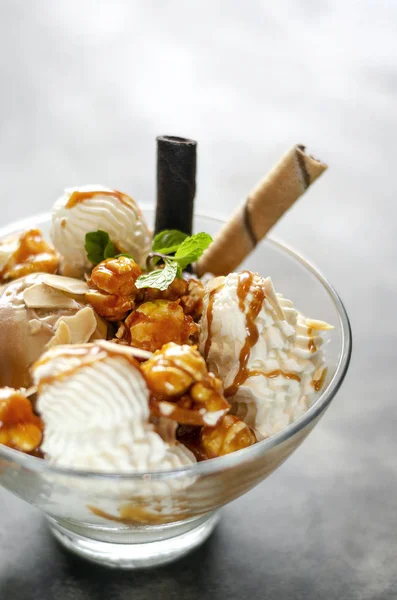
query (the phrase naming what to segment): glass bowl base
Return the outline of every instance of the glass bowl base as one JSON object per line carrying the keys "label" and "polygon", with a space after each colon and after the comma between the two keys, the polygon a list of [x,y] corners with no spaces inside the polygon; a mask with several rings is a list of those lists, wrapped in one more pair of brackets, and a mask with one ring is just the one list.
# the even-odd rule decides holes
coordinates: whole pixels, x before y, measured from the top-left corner
{"label": "glass bowl base", "polygon": [[[156,539],[145,542],[138,541],[130,543],[121,541],[117,535],[118,542],[111,541],[112,536],[98,536],[95,529],[77,526],[64,520],[59,520],[49,517],[50,528],[56,539],[66,548],[76,554],[95,563],[114,568],[125,569],[137,569],[158,566],[171,562],[180,558],[203,543],[213,531],[219,520],[219,512],[214,512],[176,527],[156,527]],[[134,534],[130,534],[130,538],[134,539]],[[137,539],[143,537],[138,534]]]}

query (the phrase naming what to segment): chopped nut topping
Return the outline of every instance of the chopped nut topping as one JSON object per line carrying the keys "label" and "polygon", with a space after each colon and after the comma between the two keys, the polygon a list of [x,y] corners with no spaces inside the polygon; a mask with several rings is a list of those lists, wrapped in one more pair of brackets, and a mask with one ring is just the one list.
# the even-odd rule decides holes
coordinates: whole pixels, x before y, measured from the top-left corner
{"label": "chopped nut topping", "polygon": [[59,255],[44,239],[41,232],[36,229],[21,234],[16,249],[10,257],[0,273],[0,281],[3,282],[20,278],[35,272],[43,272],[53,274],[57,271],[59,264]]}
{"label": "chopped nut topping", "polygon": [[41,420],[38,416],[34,415],[31,403],[21,392],[10,388],[4,388],[0,390],[0,443],[20,451],[27,453],[31,453],[38,449],[41,443],[42,437],[43,425]]}
{"label": "chopped nut topping", "polygon": [[159,417],[167,417],[181,424],[190,425],[215,425],[231,407],[222,394],[222,383],[212,374],[208,373],[205,362],[195,347],[185,345],[179,346],[173,343],[168,343],[141,367],[152,395],[150,402],[152,414]]}

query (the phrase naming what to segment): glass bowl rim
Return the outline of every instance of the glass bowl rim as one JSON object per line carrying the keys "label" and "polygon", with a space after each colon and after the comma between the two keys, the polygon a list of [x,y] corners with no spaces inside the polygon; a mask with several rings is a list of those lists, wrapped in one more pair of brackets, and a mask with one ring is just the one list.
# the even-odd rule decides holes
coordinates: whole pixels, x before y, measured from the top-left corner
{"label": "glass bowl rim", "polygon": [[[342,335],[342,350],[334,376],[312,406],[300,417],[279,432],[249,447],[230,454],[176,469],[126,473],[106,473],[78,470],[53,465],[42,459],[28,455],[0,444],[0,459],[11,461],[30,471],[58,476],[98,480],[118,480],[122,481],[131,480],[149,480],[158,481],[189,477],[207,476],[251,461],[264,454],[269,450],[285,442],[297,434],[313,421],[324,411],[336,394],[342,384],[348,369],[351,357],[352,347],[352,338],[350,322],[345,308],[338,294],[334,288],[312,263],[284,243],[270,236],[266,237],[260,244],[267,243],[283,252],[288,254],[313,274],[326,291],[333,303],[339,318]],[[28,228],[37,227],[51,221],[51,214],[47,212],[21,220],[16,221],[0,229],[0,239],[6,236]],[[195,212],[195,217],[208,218],[217,222],[221,225],[225,223],[225,218],[211,211],[202,212]],[[153,205],[146,203],[140,203],[140,207],[143,211],[148,210],[154,210]]]}

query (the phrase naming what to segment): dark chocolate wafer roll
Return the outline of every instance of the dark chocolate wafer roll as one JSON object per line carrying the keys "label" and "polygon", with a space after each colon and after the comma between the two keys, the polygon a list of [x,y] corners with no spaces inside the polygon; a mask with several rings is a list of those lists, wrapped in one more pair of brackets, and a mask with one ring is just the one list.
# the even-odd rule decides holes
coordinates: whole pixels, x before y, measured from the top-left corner
{"label": "dark chocolate wafer roll", "polygon": [[305,152],[305,147],[301,145],[294,145],[280,160],[270,172],[252,191],[242,205],[240,205],[218,234],[213,242],[198,262],[195,269],[199,275],[209,272],[217,276],[226,275],[236,269],[280,218],[307,189],[326,169],[327,165],[319,161]]}
{"label": "dark chocolate wafer roll", "polygon": [[196,158],[197,142],[193,140],[174,136],[158,136],[157,141],[157,202],[155,226],[155,233],[167,229],[177,229],[191,236],[193,223],[194,201],[196,189]]}

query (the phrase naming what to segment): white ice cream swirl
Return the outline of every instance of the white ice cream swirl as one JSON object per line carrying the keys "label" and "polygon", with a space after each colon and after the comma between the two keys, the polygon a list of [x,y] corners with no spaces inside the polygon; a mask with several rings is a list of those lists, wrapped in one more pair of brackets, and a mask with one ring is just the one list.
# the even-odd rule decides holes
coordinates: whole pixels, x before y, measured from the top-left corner
{"label": "white ice cream swirl", "polygon": [[140,472],[150,470],[172,469],[195,462],[194,456],[185,448],[176,442],[172,445],[164,441],[149,422],[149,392],[138,365],[132,357],[129,349],[107,342],[76,346],[58,346],[47,352],[33,367],[34,382],[39,388],[38,410],[45,424],[43,450],[46,457],[51,463],[65,467],[104,472]]}
{"label": "white ice cream swirl", "polygon": [[271,280],[248,272],[242,272],[215,279],[208,285],[204,301],[204,310],[201,324],[200,351],[206,356],[209,368],[224,381],[225,393],[232,405],[232,411],[263,436],[267,437],[279,431],[302,415],[311,405],[325,369],[324,357],[321,348],[323,340],[318,330],[331,328],[324,323],[308,320],[294,308],[292,302],[275,293]]}
{"label": "white ice cream swirl", "polygon": [[119,251],[131,255],[137,263],[142,264],[150,250],[151,242],[151,235],[142,213],[134,200],[125,194],[97,185],[89,185],[76,188],[66,189],[63,196],[55,203],[53,210],[51,235],[54,246],[63,257],[63,270],[66,275],[79,277],[92,267],[85,250],[85,237],[87,233],[100,230],[107,232]]}

